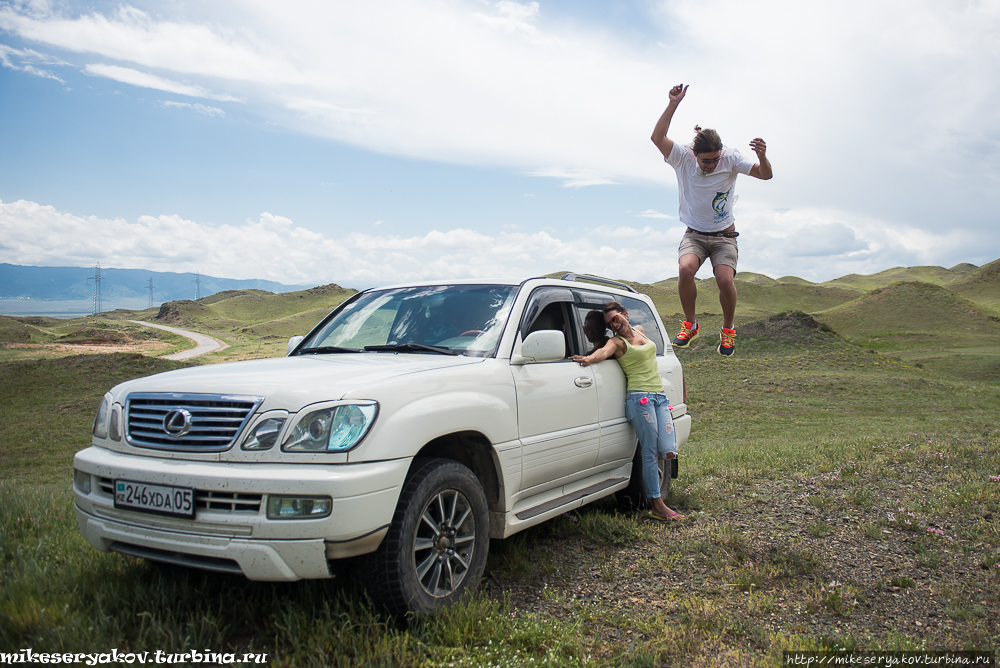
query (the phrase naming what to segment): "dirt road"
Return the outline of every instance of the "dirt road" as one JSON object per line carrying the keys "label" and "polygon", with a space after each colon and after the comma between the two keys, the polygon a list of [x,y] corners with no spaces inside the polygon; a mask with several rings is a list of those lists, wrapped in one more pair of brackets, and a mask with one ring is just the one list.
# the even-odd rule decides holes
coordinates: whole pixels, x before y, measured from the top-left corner
{"label": "dirt road", "polygon": [[223,349],[228,348],[228,344],[209,336],[194,332],[173,327],[155,324],[144,321],[133,321],[134,323],[167,331],[195,341],[196,347],[170,355],[164,357],[164,359],[179,360],[187,359]]}

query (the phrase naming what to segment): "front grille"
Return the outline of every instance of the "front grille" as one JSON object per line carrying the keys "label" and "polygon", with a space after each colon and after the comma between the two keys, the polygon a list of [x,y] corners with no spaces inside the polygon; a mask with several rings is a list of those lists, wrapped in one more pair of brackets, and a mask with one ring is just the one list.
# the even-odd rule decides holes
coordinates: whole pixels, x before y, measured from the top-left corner
{"label": "front grille", "polygon": [[[223,492],[195,489],[195,509],[229,512],[246,512],[256,514],[260,512],[263,496],[262,494],[254,494],[234,492]],[[98,489],[101,494],[110,498],[114,498],[114,479],[101,477],[98,480]]]}
{"label": "front grille", "polygon": [[230,493],[196,490],[195,495],[196,508],[232,512],[249,511],[259,513],[262,501],[262,494]]}
{"label": "front grille", "polygon": [[132,446],[187,452],[213,452],[227,449],[234,444],[241,431],[262,401],[263,397],[226,395],[161,393],[133,393],[126,398],[126,439]]}

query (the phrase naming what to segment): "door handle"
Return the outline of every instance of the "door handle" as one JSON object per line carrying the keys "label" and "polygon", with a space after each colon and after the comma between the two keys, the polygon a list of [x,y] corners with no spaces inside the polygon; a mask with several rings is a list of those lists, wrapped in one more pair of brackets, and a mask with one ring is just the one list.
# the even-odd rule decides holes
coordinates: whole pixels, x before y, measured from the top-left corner
{"label": "door handle", "polygon": [[590,387],[593,383],[592,378],[588,377],[579,377],[574,380],[574,384],[578,387],[583,388]]}

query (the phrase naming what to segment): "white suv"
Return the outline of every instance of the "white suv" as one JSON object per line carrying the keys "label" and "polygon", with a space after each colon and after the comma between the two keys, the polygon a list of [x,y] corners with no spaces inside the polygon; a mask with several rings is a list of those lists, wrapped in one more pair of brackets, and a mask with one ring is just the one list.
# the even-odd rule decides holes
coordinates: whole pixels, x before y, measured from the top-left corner
{"label": "white suv", "polygon": [[[625,378],[616,360],[583,367],[567,358],[590,349],[581,329],[585,314],[619,300],[657,346],[657,361],[672,408],[679,446],[690,432],[681,370],[650,299],[619,282],[569,274],[560,279],[535,278],[523,281],[450,281],[372,289],[357,294],[339,306],[307,336],[290,340],[287,357],[194,367],[125,382],[106,394],[95,421],[92,444],[74,459],[74,497],[79,524],[88,542],[97,549],[216,571],[240,573],[255,581],[331,577],[329,561],[368,554],[364,570],[372,599],[390,612],[430,612],[476,587],[484,569],[490,538],[503,538],[614,492],[642,497],[636,437],[624,414]],[[660,476],[666,492],[677,465]]]}

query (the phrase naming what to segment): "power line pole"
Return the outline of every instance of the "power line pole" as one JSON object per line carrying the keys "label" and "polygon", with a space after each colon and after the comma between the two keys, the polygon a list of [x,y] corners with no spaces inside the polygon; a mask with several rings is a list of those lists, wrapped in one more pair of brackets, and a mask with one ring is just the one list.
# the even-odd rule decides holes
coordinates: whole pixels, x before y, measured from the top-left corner
{"label": "power line pole", "polygon": [[196,273],[196,279],[193,281],[196,285],[196,300],[199,300],[201,297],[200,290],[201,282],[200,273]]}
{"label": "power line pole", "polygon": [[154,289],[152,277],[150,277],[147,282],[147,287],[149,294],[149,302],[148,307],[151,308],[154,306]]}
{"label": "power line pole", "polygon": [[100,315],[103,311],[101,284],[102,280],[103,280],[100,263],[99,263],[94,267],[95,275],[87,280],[94,280],[95,284],[95,290],[93,300],[93,315]]}

